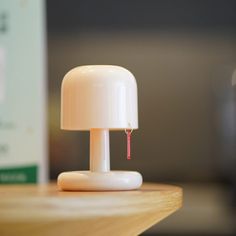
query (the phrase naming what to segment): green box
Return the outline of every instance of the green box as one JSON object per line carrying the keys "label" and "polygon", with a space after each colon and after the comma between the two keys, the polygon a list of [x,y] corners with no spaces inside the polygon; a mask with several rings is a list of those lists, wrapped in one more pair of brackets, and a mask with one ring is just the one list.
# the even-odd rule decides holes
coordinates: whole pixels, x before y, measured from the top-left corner
{"label": "green box", "polygon": [[0,183],[26,183],[47,182],[47,148],[46,115],[46,63],[45,26],[45,10],[44,1],[40,0],[28,0],[24,1],[20,0],[1,0],[0,9]]}

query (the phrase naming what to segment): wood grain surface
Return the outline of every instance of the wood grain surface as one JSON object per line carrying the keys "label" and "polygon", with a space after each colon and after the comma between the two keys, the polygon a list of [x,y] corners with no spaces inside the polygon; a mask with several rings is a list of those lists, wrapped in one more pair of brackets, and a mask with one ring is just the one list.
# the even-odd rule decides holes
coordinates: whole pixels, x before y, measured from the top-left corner
{"label": "wood grain surface", "polygon": [[17,235],[17,236],[24,235],[48,235],[52,236],[69,235],[67,236],[80,235],[137,235],[144,231],[180,208],[182,204],[182,189],[178,187],[169,185],[145,183],[140,190],[130,191],[98,192],[63,192],[58,190],[56,184],[42,185],[4,185],[0,186],[0,236]]}

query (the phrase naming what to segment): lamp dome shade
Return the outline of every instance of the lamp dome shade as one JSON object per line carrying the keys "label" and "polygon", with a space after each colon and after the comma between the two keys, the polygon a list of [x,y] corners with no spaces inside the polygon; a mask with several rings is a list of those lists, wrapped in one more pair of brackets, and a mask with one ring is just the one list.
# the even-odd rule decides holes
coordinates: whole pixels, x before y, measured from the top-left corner
{"label": "lamp dome shade", "polygon": [[76,130],[105,129],[138,129],[138,123],[137,92],[137,86],[136,81],[132,73],[123,67],[108,65],[91,65],[87,66],[79,66],[69,71],[65,76],[62,82],[61,93],[61,128],[67,130]]}

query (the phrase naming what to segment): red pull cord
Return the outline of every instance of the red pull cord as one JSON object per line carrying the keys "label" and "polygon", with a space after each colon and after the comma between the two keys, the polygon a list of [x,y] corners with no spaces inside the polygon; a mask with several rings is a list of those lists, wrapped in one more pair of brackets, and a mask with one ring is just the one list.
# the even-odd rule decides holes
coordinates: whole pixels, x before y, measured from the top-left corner
{"label": "red pull cord", "polygon": [[132,130],[125,130],[125,132],[127,136],[127,160],[131,160],[131,136]]}

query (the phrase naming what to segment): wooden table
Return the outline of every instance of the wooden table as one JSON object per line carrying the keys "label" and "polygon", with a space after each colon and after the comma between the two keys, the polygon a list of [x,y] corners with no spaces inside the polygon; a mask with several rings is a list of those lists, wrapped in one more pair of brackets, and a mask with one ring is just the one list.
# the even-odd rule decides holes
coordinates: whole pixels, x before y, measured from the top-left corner
{"label": "wooden table", "polygon": [[145,183],[140,190],[132,191],[106,192],[60,192],[55,184],[43,185],[38,185],[10,186],[4,185],[0,186],[0,236],[11,235],[35,235],[46,235],[55,236],[66,235],[70,236],[75,235],[123,235],[138,235],[153,225],[166,217],[181,207],[182,201],[182,189],[174,186],[159,184],[149,184]]}

